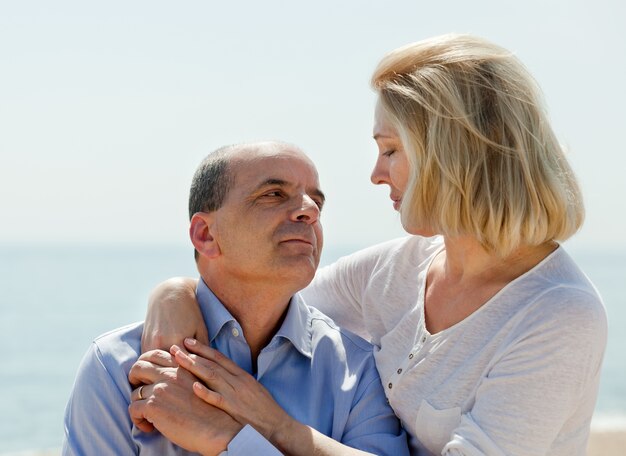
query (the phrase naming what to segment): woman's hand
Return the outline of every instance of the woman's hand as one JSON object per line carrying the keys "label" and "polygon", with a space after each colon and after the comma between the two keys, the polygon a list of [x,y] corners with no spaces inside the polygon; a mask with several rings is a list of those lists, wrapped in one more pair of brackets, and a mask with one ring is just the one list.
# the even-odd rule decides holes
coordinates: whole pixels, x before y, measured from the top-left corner
{"label": "woman's hand", "polygon": [[190,355],[177,346],[172,346],[170,351],[179,365],[190,372],[203,382],[193,383],[193,393],[207,403],[222,410],[232,417],[242,425],[249,424],[270,441],[276,432],[286,432],[295,422],[274,400],[270,393],[250,375],[221,353],[194,339],[187,338],[184,342],[187,349],[194,354]]}
{"label": "woman's hand", "polygon": [[185,337],[193,337],[201,342],[208,343],[208,334],[196,297],[195,292],[198,280],[189,278],[171,278],[160,284],[153,290],[149,298],[148,309],[142,335],[142,353],[156,349],[168,350],[174,344],[181,345]]}
{"label": "woman's hand", "polygon": [[277,404],[269,392],[250,375],[221,353],[193,339],[185,339],[185,347],[194,354],[188,354],[177,346],[173,346],[170,351],[181,369],[186,369],[200,381],[193,382],[193,392],[206,403],[225,412],[232,417],[242,426],[249,424],[253,427],[285,455],[297,456],[314,454],[320,456],[361,456],[370,454],[347,446],[295,420]]}

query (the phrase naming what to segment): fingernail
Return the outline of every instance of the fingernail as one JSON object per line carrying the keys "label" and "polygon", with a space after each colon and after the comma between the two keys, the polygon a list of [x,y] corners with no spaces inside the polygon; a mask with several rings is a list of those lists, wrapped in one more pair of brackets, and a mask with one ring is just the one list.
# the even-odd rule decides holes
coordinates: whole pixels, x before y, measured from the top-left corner
{"label": "fingernail", "polygon": [[186,344],[192,346],[196,345],[197,341],[195,339],[191,338],[186,338],[185,341]]}
{"label": "fingernail", "polygon": [[174,354],[174,355],[180,351],[182,349],[176,345],[172,345],[170,349],[170,353]]}

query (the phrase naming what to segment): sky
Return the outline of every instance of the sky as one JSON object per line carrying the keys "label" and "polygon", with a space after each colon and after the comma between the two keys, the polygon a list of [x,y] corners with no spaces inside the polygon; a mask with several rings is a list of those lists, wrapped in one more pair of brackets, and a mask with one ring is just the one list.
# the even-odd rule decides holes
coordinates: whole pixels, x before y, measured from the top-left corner
{"label": "sky", "polygon": [[375,97],[368,80],[379,59],[393,48],[415,41],[448,32],[476,34],[510,49],[526,64],[543,89],[553,125],[581,182],[587,209],[587,222],[571,243],[582,248],[626,248],[626,152],[622,135],[626,127],[626,7],[619,0],[566,0],[510,2],[499,0],[451,1],[380,1],[358,0],[301,2],[276,0],[215,2],[203,1],[0,1],[0,244],[113,243],[187,244],[187,191],[195,168],[207,153],[224,144],[263,139],[280,139],[300,145],[317,164],[327,201],[323,216],[327,246],[363,246],[404,234],[385,187],[375,187],[368,180],[377,152],[371,133]]}

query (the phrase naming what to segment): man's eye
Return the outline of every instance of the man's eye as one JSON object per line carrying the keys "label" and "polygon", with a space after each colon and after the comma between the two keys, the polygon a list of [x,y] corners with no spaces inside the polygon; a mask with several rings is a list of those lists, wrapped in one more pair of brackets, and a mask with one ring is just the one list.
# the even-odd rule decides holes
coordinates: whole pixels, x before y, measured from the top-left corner
{"label": "man's eye", "polygon": [[266,192],[266,193],[262,195],[262,197],[275,198],[279,198],[283,196],[283,194],[281,191],[277,190],[277,191]]}

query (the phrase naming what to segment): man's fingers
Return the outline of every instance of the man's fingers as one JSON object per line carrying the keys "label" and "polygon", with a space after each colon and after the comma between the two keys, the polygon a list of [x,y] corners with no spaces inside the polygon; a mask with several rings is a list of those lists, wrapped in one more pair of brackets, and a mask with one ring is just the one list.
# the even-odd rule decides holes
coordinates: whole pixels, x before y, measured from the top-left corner
{"label": "man's fingers", "polygon": [[142,401],[148,399],[152,393],[151,393],[153,386],[151,385],[143,385],[143,384],[136,388],[131,392],[131,402]]}
{"label": "man's fingers", "polygon": [[151,350],[141,355],[138,360],[141,361],[146,361],[151,363],[157,366],[166,367],[176,367],[177,364],[172,355],[168,351],[160,350]]}
{"label": "man's fingers", "polygon": [[144,383],[147,384],[153,383],[162,377],[161,376],[166,370],[165,368],[174,368],[178,366],[173,356],[168,352],[161,350],[151,350],[141,355],[136,363],[132,367],[129,373],[129,380],[132,385],[136,385]]}
{"label": "man's fingers", "polygon": [[138,360],[131,368],[129,375],[129,382],[133,385],[146,384],[150,384],[157,380],[159,376],[159,374],[157,370],[158,368],[150,362],[142,360]]}
{"label": "man's fingers", "polygon": [[129,414],[133,423],[134,423],[137,428],[144,432],[151,432],[154,430],[154,426],[146,419],[144,415],[145,407],[145,402],[132,402],[129,406]]}
{"label": "man's fingers", "polygon": [[177,365],[177,364],[172,356],[172,359],[175,364],[170,367],[163,367],[146,360],[140,358],[131,368],[129,375],[129,381],[132,385],[147,384],[151,384],[161,380],[170,378],[175,370]]}

